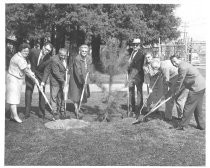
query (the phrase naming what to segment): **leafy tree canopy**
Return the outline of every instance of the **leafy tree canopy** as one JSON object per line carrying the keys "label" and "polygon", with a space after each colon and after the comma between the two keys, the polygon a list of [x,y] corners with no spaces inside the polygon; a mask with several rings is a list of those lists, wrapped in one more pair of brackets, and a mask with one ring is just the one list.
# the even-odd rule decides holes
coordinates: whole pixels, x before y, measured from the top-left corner
{"label": "leafy tree canopy", "polygon": [[114,37],[120,40],[120,41],[125,40],[129,41],[136,37],[140,37],[144,44],[153,44],[158,43],[159,38],[163,41],[175,39],[179,36],[180,33],[177,29],[180,23],[180,19],[175,17],[174,12],[173,12],[177,5],[169,4],[6,4],[6,34],[13,32],[18,36],[27,37],[42,37],[43,35],[50,34],[51,32],[52,25],[59,25],[66,29],[67,32],[71,32],[78,30],[85,34],[85,40],[89,42],[91,41],[92,36],[100,35],[101,39],[106,42],[110,37]]}

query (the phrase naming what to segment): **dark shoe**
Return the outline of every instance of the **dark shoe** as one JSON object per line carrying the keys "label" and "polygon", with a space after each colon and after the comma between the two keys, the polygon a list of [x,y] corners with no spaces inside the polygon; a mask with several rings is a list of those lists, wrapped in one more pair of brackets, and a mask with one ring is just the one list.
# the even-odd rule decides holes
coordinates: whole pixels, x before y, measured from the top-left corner
{"label": "dark shoe", "polygon": [[24,118],[27,119],[30,117],[30,114],[25,114]]}
{"label": "dark shoe", "polygon": [[183,126],[179,126],[174,129],[179,130],[180,130],[184,131],[184,127]]}
{"label": "dark shoe", "polygon": [[82,113],[78,113],[78,119],[82,119],[83,118],[83,114]]}
{"label": "dark shoe", "polygon": [[179,121],[181,121],[183,119],[181,118],[175,118]]}
{"label": "dark shoe", "polygon": [[43,114],[42,119],[45,120],[45,114]]}
{"label": "dark shoe", "polygon": [[138,119],[140,115],[141,114],[136,114],[135,112],[134,116],[137,120]]}
{"label": "dark shoe", "polygon": [[82,115],[81,110],[75,109],[75,113],[74,111],[76,119],[82,119],[83,117],[83,113]]}
{"label": "dark shoe", "polygon": [[109,115],[107,115],[106,120],[108,122],[112,121],[111,120],[111,116]]}
{"label": "dark shoe", "polygon": [[130,111],[128,114],[128,117],[134,117],[134,112]]}
{"label": "dark shoe", "polygon": [[204,130],[206,129],[199,126],[195,127],[200,130]]}
{"label": "dark shoe", "polygon": [[165,118],[164,117],[164,121],[169,122],[173,121],[171,120],[173,119]]}
{"label": "dark shoe", "polygon": [[40,112],[38,112],[37,115],[39,118],[43,118],[43,114]]}
{"label": "dark shoe", "polygon": [[53,115],[53,120],[58,120],[59,118],[59,116],[57,112],[54,112]]}
{"label": "dark shoe", "polygon": [[62,120],[66,119],[66,115],[65,112],[61,112],[60,115],[60,119]]}

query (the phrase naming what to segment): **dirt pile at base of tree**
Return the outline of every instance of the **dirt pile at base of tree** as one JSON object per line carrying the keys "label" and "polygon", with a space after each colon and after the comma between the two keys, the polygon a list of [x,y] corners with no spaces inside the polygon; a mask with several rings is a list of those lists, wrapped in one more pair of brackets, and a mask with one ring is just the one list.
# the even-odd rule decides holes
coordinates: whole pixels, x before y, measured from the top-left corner
{"label": "dirt pile at base of tree", "polygon": [[67,130],[70,129],[81,128],[86,127],[90,125],[90,123],[86,121],[75,119],[66,119],[64,120],[60,120],[52,121],[45,123],[45,126],[50,129],[63,129]]}

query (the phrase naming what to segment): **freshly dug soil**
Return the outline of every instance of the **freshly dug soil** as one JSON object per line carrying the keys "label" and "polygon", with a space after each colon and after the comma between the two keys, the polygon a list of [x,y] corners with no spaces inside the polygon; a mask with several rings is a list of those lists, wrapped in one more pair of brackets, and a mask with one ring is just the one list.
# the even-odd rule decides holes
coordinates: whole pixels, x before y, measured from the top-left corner
{"label": "freshly dug soil", "polygon": [[81,128],[86,127],[90,125],[90,123],[86,121],[75,119],[71,118],[73,119],[69,119],[61,120],[60,119],[55,121],[52,121],[45,123],[45,126],[50,129],[63,129],[67,130],[70,129]]}

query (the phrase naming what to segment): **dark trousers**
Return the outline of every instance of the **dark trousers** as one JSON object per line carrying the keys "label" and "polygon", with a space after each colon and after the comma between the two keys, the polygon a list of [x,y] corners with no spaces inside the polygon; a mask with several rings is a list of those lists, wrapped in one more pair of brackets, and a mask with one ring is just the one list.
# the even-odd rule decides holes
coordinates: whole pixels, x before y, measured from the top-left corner
{"label": "dark trousers", "polygon": [[[140,110],[143,104],[143,93],[142,89],[143,85],[143,82],[139,82],[136,86],[137,90],[137,102],[135,102],[135,84],[134,82],[132,87],[129,87],[130,98],[130,102],[129,102],[131,106],[132,110],[131,108],[132,112],[133,112],[137,115],[139,115]],[[136,103],[136,107],[135,105]]]}
{"label": "dark trousers", "polygon": [[205,124],[204,113],[202,111],[203,98],[205,91],[205,89],[202,90],[198,92],[189,91],[189,93],[186,101],[185,104],[183,111],[183,117],[181,123],[180,121],[180,125],[184,127],[188,125],[190,121],[193,114],[194,114],[195,120],[199,128],[205,129]]}
{"label": "dark trousers", "polygon": [[[34,84],[30,84],[30,85],[29,87],[26,83],[25,98],[25,115],[30,115],[31,108],[32,96],[34,88]],[[41,114],[45,115],[45,100],[40,91],[39,94],[39,114]],[[43,92],[45,92],[45,88],[44,87]]]}
{"label": "dark trousers", "polygon": [[60,113],[64,112],[64,108],[65,104],[64,100],[64,96],[62,87],[56,86],[52,86],[51,84],[50,89],[50,100],[53,111],[53,113],[57,113],[57,112],[59,113],[60,111]]}

